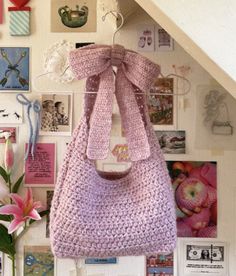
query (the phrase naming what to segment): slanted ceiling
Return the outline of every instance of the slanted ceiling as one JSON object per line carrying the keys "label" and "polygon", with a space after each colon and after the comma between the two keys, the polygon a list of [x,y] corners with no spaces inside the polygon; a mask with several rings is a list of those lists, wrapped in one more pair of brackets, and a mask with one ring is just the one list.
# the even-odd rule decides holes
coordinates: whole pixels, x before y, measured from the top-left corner
{"label": "slanted ceiling", "polygon": [[236,10],[236,0],[230,0],[156,0],[119,0],[121,10],[125,15],[129,9],[129,13],[137,8],[134,2],[138,4],[159,24],[183,47],[186,51],[227,90],[236,98]]}

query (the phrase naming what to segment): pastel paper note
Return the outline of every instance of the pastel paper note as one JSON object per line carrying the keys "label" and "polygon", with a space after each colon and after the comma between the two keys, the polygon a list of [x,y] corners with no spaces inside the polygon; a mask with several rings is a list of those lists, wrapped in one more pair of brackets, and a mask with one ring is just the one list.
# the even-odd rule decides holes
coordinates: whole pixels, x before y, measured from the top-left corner
{"label": "pastel paper note", "polygon": [[0,24],[4,23],[3,22],[3,0],[0,0]]}

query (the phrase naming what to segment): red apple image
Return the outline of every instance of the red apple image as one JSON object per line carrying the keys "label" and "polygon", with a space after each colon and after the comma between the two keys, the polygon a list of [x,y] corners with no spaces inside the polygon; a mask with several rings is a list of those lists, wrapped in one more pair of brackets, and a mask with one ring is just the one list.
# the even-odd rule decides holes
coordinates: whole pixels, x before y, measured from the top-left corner
{"label": "red apple image", "polygon": [[172,166],[172,169],[175,170],[179,170],[183,172],[184,172],[185,168],[183,163],[178,161],[176,162],[174,162]]}
{"label": "red apple image", "polygon": [[217,184],[217,177],[216,168],[216,164],[215,164],[208,162],[206,163],[202,166],[201,175],[209,184],[210,185],[215,188],[216,188]]}
{"label": "red apple image", "polygon": [[211,222],[215,224],[216,226],[217,224],[217,201],[213,203],[210,210],[211,212],[211,217],[210,218]]}
{"label": "red apple image", "polygon": [[209,184],[207,187],[208,192],[207,201],[206,199],[206,204],[204,204],[205,206],[210,208],[212,204],[216,202],[217,198],[217,190],[211,186]]}
{"label": "red apple image", "polygon": [[183,222],[183,220],[177,220],[177,236],[180,237],[193,237],[193,235],[192,230],[190,226]]}
{"label": "red apple image", "polygon": [[207,208],[203,208],[200,213],[196,213],[189,217],[184,218],[183,221],[187,224],[193,229],[195,230],[199,230],[208,226],[210,219],[210,210]]}
{"label": "red apple image", "polygon": [[204,228],[199,230],[197,236],[197,237],[212,238],[216,238],[217,236],[217,227],[215,226],[209,226]]}
{"label": "red apple image", "polygon": [[201,172],[202,170],[202,166],[198,167],[196,167],[192,169],[189,175],[189,177],[193,178],[197,178],[198,179],[203,183],[206,185],[208,185],[208,184],[207,180],[203,177],[202,176]]}
{"label": "red apple image", "polygon": [[189,175],[193,168],[193,165],[189,162],[184,162],[184,171],[188,173],[188,175]]}
{"label": "red apple image", "polygon": [[199,179],[193,178],[188,178],[184,181],[177,187],[175,195],[177,205],[182,211],[188,215],[192,215],[192,211],[195,212],[200,212],[203,204],[206,201],[208,193],[207,186],[200,181]]}

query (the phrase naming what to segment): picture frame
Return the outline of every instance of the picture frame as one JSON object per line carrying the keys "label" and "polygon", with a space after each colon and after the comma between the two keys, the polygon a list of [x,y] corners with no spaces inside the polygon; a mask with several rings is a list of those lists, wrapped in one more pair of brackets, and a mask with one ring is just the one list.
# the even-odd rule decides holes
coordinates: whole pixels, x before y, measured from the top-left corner
{"label": "picture frame", "polygon": [[[17,92],[30,92],[30,69],[31,51],[30,47],[26,47],[22,46],[21,47],[9,46],[0,47],[0,93],[5,92],[9,93],[12,92],[16,93]],[[7,66],[11,66],[10,68]]]}
{"label": "picture frame", "polygon": [[44,136],[71,136],[72,132],[73,110],[73,93],[64,92],[56,93],[42,93],[41,96],[42,113],[41,120],[41,126],[40,130],[39,135]]}
{"label": "picture frame", "polygon": [[[24,187],[54,187],[56,179],[56,143],[37,143],[35,150],[34,159],[30,154],[25,162],[25,182]],[[27,150],[28,144],[25,144],[25,151]]]}
{"label": "picture frame", "polygon": [[163,153],[166,154],[185,154],[186,152],[186,133],[184,130],[180,130],[174,131],[176,130],[171,130],[165,131],[167,130],[156,130],[155,132],[157,136],[159,143]]}
{"label": "picture frame", "polygon": [[18,133],[18,128],[16,127],[10,127],[0,126],[0,144],[4,143],[6,142],[5,138],[5,134],[10,133],[10,139],[11,143],[17,143]]}
{"label": "picture frame", "polygon": [[138,25],[137,28],[137,51],[142,52],[153,52],[155,48],[155,26],[152,24],[149,25],[145,24],[143,25]]}

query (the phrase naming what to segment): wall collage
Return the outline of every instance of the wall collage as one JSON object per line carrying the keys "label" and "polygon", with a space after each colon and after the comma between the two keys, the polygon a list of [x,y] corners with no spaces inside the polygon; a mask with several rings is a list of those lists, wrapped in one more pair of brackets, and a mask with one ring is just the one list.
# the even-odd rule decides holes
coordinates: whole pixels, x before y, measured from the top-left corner
{"label": "wall collage", "polygon": [[[4,38],[0,43],[0,142],[4,160],[0,167],[0,276],[23,275],[40,275],[51,276],[55,275],[100,276],[194,276],[209,275],[228,276],[228,244],[217,240],[218,233],[217,196],[217,175],[219,167],[216,160],[186,160],[185,155],[189,153],[188,144],[188,132],[179,128],[179,109],[184,110],[187,106],[186,96],[191,92],[191,66],[185,64],[173,65],[170,72],[157,75],[154,84],[147,93],[148,114],[165,159],[174,194],[178,238],[182,238],[180,253],[160,254],[151,254],[145,257],[145,267],[142,274],[123,272],[114,275],[111,268],[119,264],[119,256],[105,258],[86,258],[75,263],[67,274],[61,274],[50,246],[50,209],[57,177],[59,158],[63,160],[63,155],[60,151],[60,143],[69,144],[76,126],[73,121],[75,96],[69,85],[77,81],[73,72],[69,66],[69,52],[79,48],[93,46],[96,41],[86,40],[86,33],[95,33],[97,29],[98,5],[97,0],[51,0],[50,33],[82,34],[85,39],[80,42],[74,43],[67,39],[56,41],[44,51],[43,72],[33,76],[30,69],[34,61],[31,56],[35,46],[28,47],[16,40],[22,37],[31,37],[32,12],[30,0],[12,0],[6,3],[0,0],[0,26],[8,24],[9,35],[15,39],[14,46],[4,45]],[[196,90],[197,106],[196,131],[201,133],[202,139],[198,139],[195,145],[197,149],[209,149],[222,147],[222,137],[227,137],[226,150],[236,150],[236,140],[233,126],[235,122],[235,100],[218,84],[199,85]],[[153,53],[172,55],[175,51],[175,41],[163,28],[156,24],[142,24],[138,23],[133,37],[136,47],[135,51],[142,55]],[[112,128],[112,137],[109,148],[109,158],[97,162],[98,169],[108,172],[128,170],[131,165],[128,145],[121,122],[118,106],[116,102],[111,116],[116,128]],[[41,223],[47,243],[26,244],[19,252],[17,244],[22,238]],[[57,92],[50,90],[40,93],[40,97],[34,98],[40,82],[46,79],[58,85],[65,85],[69,88],[63,92]],[[108,267],[110,272],[88,272],[87,268],[94,265]],[[45,193],[44,205],[37,198],[36,190],[44,189]],[[20,137],[23,125],[27,125],[27,135],[25,140]],[[17,162],[25,165],[21,173],[16,172]],[[19,147],[24,152],[24,156],[18,157]],[[119,16],[115,12],[106,16]],[[22,269],[17,268],[20,260]],[[53,142],[55,137],[59,143]],[[178,273],[180,265],[182,273]],[[5,17],[9,17],[6,24]],[[10,93],[11,97],[4,97]],[[110,10],[104,10],[104,14]]]}

